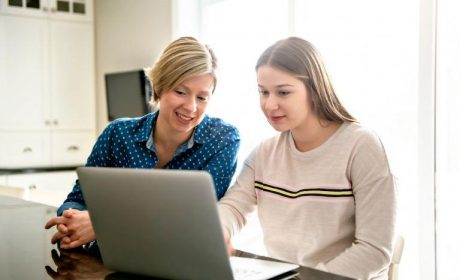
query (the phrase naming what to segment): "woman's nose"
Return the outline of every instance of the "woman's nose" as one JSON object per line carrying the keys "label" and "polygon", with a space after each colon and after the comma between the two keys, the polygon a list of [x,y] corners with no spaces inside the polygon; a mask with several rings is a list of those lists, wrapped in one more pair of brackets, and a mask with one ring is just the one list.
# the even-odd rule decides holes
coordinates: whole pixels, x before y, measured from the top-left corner
{"label": "woman's nose", "polygon": [[277,109],[279,105],[276,96],[272,95],[268,95],[262,100],[263,104],[263,108],[266,110],[273,110]]}
{"label": "woman's nose", "polygon": [[188,98],[185,102],[183,106],[184,108],[191,112],[195,112],[196,110],[197,104],[196,106],[196,101],[195,97],[192,97]]}

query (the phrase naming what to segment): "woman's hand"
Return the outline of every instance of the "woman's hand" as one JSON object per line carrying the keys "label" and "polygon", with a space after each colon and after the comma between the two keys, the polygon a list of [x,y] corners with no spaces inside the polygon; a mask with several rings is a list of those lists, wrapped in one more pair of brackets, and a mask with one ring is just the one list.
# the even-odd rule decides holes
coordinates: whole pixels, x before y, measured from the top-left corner
{"label": "woman's hand", "polygon": [[88,243],[96,239],[96,237],[91,222],[88,211],[82,211],[74,209],[68,209],[63,212],[62,216],[53,218],[48,221],[45,226],[46,230],[56,225],[57,231],[58,232],[54,234],[51,241],[54,244],[60,241],[60,248],[65,249],[69,249],[78,247]]}
{"label": "woman's hand", "polygon": [[229,256],[233,256],[236,255],[236,251],[233,247],[231,240],[227,232],[224,229],[224,240],[227,248],[227,252]]}

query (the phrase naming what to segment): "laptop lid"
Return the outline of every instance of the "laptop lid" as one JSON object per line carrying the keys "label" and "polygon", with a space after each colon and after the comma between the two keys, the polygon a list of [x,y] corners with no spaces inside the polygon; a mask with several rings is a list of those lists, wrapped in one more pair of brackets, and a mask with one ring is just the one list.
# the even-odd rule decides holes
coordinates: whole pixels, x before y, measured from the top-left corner
{"label": "laptop lid", "polygon": [[[204,171],[147,169],[99,168],[79,167],[77,171],[81,187],[98,241],[104,265],[113,270],[131,273],[162,277],[170,279],[223,279],[233,279],[232,271],[224,240],[216,206],[217,200],[211,176]],[[298,266],[292,266],[274,275],[296,268]]]}

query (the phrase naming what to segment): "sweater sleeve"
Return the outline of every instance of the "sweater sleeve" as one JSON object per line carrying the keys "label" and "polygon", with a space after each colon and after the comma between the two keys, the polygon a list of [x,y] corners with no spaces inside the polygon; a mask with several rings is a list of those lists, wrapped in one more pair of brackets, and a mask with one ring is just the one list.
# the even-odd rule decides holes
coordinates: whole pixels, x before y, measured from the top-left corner
{"label": "sweater sleeve", "polygon": [[223,229],[231,237],[242,229],[246,222],[246,217],[255,210],[257,202],[254,185],[254,164],[255,152],[254,150],[245,161],[241,171],[233,185],[229,188],[227,192],[218,204],[218,210]]}
{"label": "sweater sleeve", "polygon": [[359,140],[349,161],[348,174],[351,180],[355,202],[355,240],[351,246],[330,261],[318,266],[321,268],[358,279],[368,279],[386,272],[391,259],[396,219],[396,190],[393,176],[390,171],[387,158],[382,144],[376,135],[369,134]]}

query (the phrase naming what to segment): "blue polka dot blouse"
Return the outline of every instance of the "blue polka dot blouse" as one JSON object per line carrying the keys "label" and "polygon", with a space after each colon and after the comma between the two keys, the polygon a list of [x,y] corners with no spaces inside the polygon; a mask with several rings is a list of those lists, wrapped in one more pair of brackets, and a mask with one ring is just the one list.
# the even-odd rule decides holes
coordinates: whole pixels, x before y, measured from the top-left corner
{"label": "blue polka dot blouse", "polygon": [[[237,162],[237,154],[240,143],[239,131],[233,126],[217,118],[205,116],[201,123],[197,126],[190,140],[178,147],[171,161],[166,164],[163,168],[170,169],[204,170],[209,172],[213,179],[218,199],[222,197],[228,188],[236,168]],[[158,161],[155,151],[155,147],[152,135],[152,131],[158,115],[158,111],[139,118],[129,118],[118,119],[109,124],[99,137],[87,161],[86,166],[97,167],[143,168],[154,168]],[[61,215],[63,211],[70,208],[82,210],[87,208],[79,184],[78,179],[71,192],[58,210],[58,215]]]}

